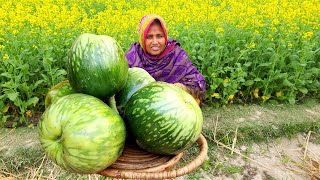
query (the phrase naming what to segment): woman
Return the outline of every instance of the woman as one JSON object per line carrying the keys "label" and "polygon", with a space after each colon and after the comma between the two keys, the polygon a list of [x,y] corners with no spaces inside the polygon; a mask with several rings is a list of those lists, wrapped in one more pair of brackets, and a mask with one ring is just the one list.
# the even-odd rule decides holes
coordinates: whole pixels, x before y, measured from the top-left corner
{"label": "woman", "polygon": [[206,85],[204,77],[200,74],[195,66],[193,66],[185,51],[180,47],[180,43],[174,39],[168,39],[165,22],[161,16],[154,14],[146,15],[141,19],[138,30],[139,41],[132,44],[126,55],[130,67],[139,67],[144,69],[158,81],[162,81],[175,84],[190,93],[199,102],[205,99]]}

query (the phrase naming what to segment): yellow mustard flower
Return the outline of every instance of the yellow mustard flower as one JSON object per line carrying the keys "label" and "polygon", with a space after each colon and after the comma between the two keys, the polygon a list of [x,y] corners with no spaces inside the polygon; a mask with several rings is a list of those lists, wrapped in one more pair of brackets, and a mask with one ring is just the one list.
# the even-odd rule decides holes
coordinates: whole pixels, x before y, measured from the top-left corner
{"label": "yellow mustard flower", "polygon": [[214,93],[210,96],[213,97],[220,97],[220,94],[218,93]]}
{"label": "yellow mustard flower", "polygon": [[8,60],[9,59],[9,55],[8,54],[4,54],[3,57],[4,60]]}
{"label": "yellow mustard flower", "polygon": [[275,19],[272,21],[272,25],[279,25],[280,23],[281,22],[277,19]]}
{"label": "yellow mustard flower", "polygon": [[257,88],[253,90],[253,94],[255,98],[259,98],[259,89]]}
{"label": "yellow mustard flower", "polygon": [[28,117],[32,117],[32,112],[33,111],[29,110],[25,112],[26,116]]}
{"label": "yellow mustard flower", "polygon": [[[279,1],[266,0],[262,3],[258,0],[238,1],[234,0],[226,1],[217,1],[218,3],[203,0],[195,1],[184,0],[176,1],[163,0],[155,1],[146,1],[130,0],[130,4],[125,0],[120,0],[116,1],[111,4],[103,0],[92,0],[75,2],[64,0],[51,1],[47,0],[16,0],[14,4],[12,1],[0,1],[0,42],[4,41],[4,35],[15,35],[26,30],[26,24],[31,26],[30,34],[33,35],[42,32],[44,36],[60,35],[69,37],[74,35],[79,32],[94,32],[114,36],[119,42],[124,43],[132,42],[136,40],[136,35],[137,25],[141,17],[150,13],[155,13],[163,16],[167,23],[168,35],[173,38],[179,36],[182,32],[191,28],[198,33],[209,33],[213,30],[219,33],[227,32],[226,27],[234,27],[242,29],[246,29],[256,34],[263,32],[267,29],[272,34],[279,31],[284,32],[283,37],[291,35],[292,33],[299,34],[301,27],[309,32],[302,32],[301,37],[306,40],[310,40],[319,29],[320,17],[319,9],[320,5],[320,0],[296,1],[283,0],[279,6]],[[255,49],[257,45],[252,43],[247,46],[247,48]],[[209,28],[203,28],[205,24]],[[274,41],[271,36],[270,41]]]}
{"label": "yellow mustard flower", "polygon": [[312,35],[313,37],[313,32],[310,31],[308,32],[303,33],[302,39],[303,38],[308,40],[311,39]]}
{"label": "yellow mustard flower", "polygon": [[229,95],[228,97],[228,101],[231,100],[235,99],[234,98],[234,95]]}
{"label": "yellow mustard flower", "polygon": [[285,94],[281,91],[277,91],[279,92],[276,92],[276,97],[280,97],[284,95]]}
{"label": "yellow mustard flower", "polygon": [[252,49],[256,48],[256,44],[253,42],[252,42],[248,45],[246,46],[251,49]]}
{"label": "yellow mustard flower", "polygon": [[263,101],[264,102],[270,98],[270,96],[263,96],[261,97]]}
{"label": "yellow mustard flower", "polygon": [[224,29],[222,27],[218,27],[217,29],[216,27],[216,32],[220,33],[224,32]]}

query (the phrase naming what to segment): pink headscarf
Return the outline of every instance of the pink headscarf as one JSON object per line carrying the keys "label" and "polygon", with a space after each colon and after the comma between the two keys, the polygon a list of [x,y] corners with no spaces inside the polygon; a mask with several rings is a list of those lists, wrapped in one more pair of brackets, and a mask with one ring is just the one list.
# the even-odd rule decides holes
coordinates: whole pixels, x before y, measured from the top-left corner
{"label": "pink headscarf", "polygon": [[139,42],[141,46],[144,50],[144,51],[146,50],[146,46],[145,41],[147,34],[148,31],[150,26],[156,19],[159,20],[163,31],[164,32],[165,44],[167,44],[168,37],[167,35],[166,26],[163,18],[160,16],[156,14],[151,14],[144,16],[140,21],[138,29]]}

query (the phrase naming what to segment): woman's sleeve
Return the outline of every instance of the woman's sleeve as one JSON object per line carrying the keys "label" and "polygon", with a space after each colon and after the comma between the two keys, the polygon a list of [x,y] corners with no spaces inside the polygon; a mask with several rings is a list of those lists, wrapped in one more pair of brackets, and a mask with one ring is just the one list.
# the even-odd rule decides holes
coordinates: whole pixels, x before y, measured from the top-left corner
{"label": "woman's sleeve", "polygon": [[185,52],[182,53],[185,53],[185,60],[186,70],[186,74],[183,78],[179,80],[179,83],[183,84],[187,87],[189,91],[192,96],[201,100],[204,100],[206,95],[206,82],[203,76],[192,63],[188,57],[187,56]]}
{"label": "woman's sleeve", "polygon": [[127,51],[125,55],[126,58],[128,62],[128,64],[130,68],[133,67],[137,66],[137,62],[135,61],[137,61],[136,56],[137,58],[137,47],[136,49],[137,43],[133,43],[129,49]]}
{"label": "woman's sleeve", "polygon": [[205,99],[206,93],[206,83],[202,75],[198,72],[192,72],[195,73],[191,75],[191,77],[190,79],[189,77],[190,75],[186,75],[181,81],[180,83],[184,84],[188,89],[191,95],[196,98],[202,101],[203,100]]}

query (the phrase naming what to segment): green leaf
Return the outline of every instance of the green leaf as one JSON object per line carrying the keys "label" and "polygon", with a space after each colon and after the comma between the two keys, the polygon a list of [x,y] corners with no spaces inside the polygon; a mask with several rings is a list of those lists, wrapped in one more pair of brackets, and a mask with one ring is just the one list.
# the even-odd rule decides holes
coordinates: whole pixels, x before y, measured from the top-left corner
{"label": "green leaf", "polygon": [[277,73],[272,79],[272,81],[280,79],[283,79],[288,77],[288,74],[286,73]]}
{"label": "green leaf", "polygon": [[304,94],[307,94],[308,92],[309,91],[305,88],[299,88],[298,90]]}
{"label": "green leaf", "polygon": [[18,126],[17,125],[17,122],[13,122],[12,125],[14,127]]}
{"label": "green leaf", "polygon": [[243,65],[246,67],[248,67],[252,65],[252,62],[247,62]]}
{"label": "green leaf", "polygon": [[39,99],[38,97],[32,97],[34,98],[30,98],[27,102],[27,106],[28,106],[32,104],[34,105],[32,106],[34,106],[38,103]]}
{"label": "green leaf", "polygon": [[3,101],[1,99],[0,104],[0,112],[4,107],[5,105]]}
{"label": "green leaf", "polygon": [[285,86],[291,87],[295,84],[292,83],[287,79],[286,78],[283,82],[284,87]]}
{"label": "green leaf", "polygon": [[201,56],[197,56],[197,60],[198,59],[202,61],[204,58]]}
{"label": "green leaf", "polygon": [[289,97],[288,99],[289,103],[293,105],[294,103],[295,105],[295,97]]}
{"label": "green leaf", "polygon": [[67,74],[66,70],[62,69],[61,69],[57,71],[56,74],[58,76],[62,75],[66,75]]}
{"label": "green leaf", "polygon": [[299,56],[295,54],[291,55],[289,57],[291,61],[298,61],[299,60]]}
{"label": "green leaf", "polygon": [[4,73],[3,73],[0,75],[8,78],[11,78],[13,76],[7,72]]}
{"label": "green leaf", "polygon": [[209,66],[207,70],[209,75],[210,74],[213,75],[211,74],[216,73],[216,71],[212,66]]}
{"label": "green leaf", "polygon": [[5,115],[7,116],[3,116],[1,120],[2,123],[5,123],[10,116],[11,115]]}
{"label": "green leaf", "polygon": [[258,77],[254,79],[255,82],[262,81],[262,79]]}
{"label": "green leaf", "polygon": [[29,68],[29,65],[27,64],[24,64],[18,68],[21,69],[22,72],[27,72]]}
{"label": "green leaf", "polygon": [[245,82],[245,79],[243,77],[239,77],[235,80],[238,82]]}
{"label": "green leaf", "polygon": [[19,93],[20,92],[8,92],[10,93],[6,93],[9,99],[13,102],[15,101]]}
{"label": "green leaf", "polygon": [[247,86],[252,86],[254,84],[254,80],[248,80],[244,82],[244,85]]}
{"label": "green leaf", "polygon": [[2,113],[7,113],[10,107],[10,104],[8,104],[4,106],[1,110]]}
{"label": "green leaf", "polygon": [[303,67],[307,66],[307,63],[300,63],[299,65]]}
{"label": "green leaf", "polygon": [[263,63],[258,65],[258,67],[267,67],[271,66],[271,63],[267,62],[269,63]]}
{"label": "green leaf", "polygon": [[274,48],[270,47],[269,48],[268,46],[267,51],[274,52]]}
{"label": "green leaf", "polygon": [[36,81],[36,83],[34,85],[34,89],[38,87],[38,86],[44,82],[44,80],[40,80]]}

